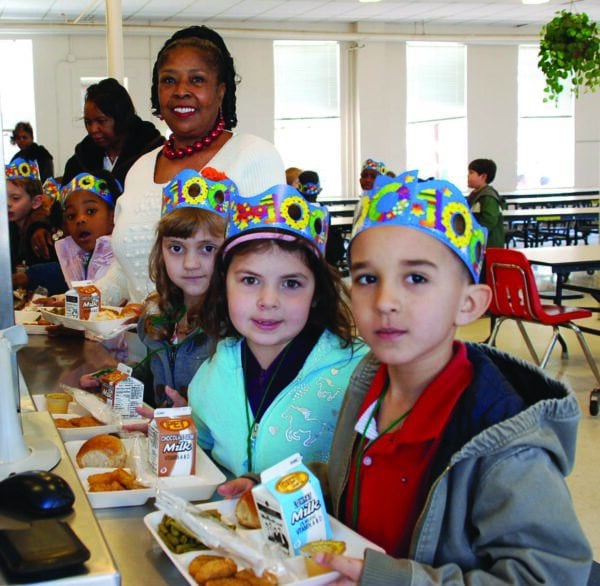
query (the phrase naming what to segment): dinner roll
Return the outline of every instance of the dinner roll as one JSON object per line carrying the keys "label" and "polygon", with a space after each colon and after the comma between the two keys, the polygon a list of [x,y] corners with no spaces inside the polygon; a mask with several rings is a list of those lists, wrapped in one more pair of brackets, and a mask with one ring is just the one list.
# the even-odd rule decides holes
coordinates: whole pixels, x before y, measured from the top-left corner
{"label": "dinner roll", "polygon": [[76,456],[76,460],[79,467],[112,467],[125,467],[127,458],[127,451],[121,439],[115,436],[107,434],[101,434],[93,437],[86,441],[80,448]]}

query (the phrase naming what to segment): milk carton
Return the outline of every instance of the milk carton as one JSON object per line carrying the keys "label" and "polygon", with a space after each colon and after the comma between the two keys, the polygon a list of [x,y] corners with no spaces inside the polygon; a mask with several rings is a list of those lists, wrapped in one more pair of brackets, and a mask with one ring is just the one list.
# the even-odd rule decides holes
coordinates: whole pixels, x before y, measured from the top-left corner
{"label": "milk carton", "polygon": [[150,424],[148,430],[149,461],[152,469],[158,476],[178,476],[191,475],[195,474],[196,452],[196,430],[191,413],[191,406],[174,408],[159,408],[154,411],[154,418]]}
{"label": "milk carton", "polygon": [[116,369],[106,369],[94,373],[100,384],[100,394],[110,406],[124,417],[130,418],[139,417],[135,410],[135,407],[143,405],[144,386],[142,382],[131,376],[132,368],[124,364],[120,363]]}
{"label": "milk carton", "polygon": [[65,293],[65,316],[77,319],[89,320],[92,314],[96,313],[100,310],[101,304],[101,295],[99,289],[90,281],[74,281],[70,290]]}
{"label": "milk carton", "polygon": [[277,544],[290,556],[298,555],[301,547],[307,543],[317,540],[322,540],[331,538],[331,530],[319,481],[303,463],[300,453],[294,455],[261,473],[261,483],[252,489],[263,532],[267,540]]}

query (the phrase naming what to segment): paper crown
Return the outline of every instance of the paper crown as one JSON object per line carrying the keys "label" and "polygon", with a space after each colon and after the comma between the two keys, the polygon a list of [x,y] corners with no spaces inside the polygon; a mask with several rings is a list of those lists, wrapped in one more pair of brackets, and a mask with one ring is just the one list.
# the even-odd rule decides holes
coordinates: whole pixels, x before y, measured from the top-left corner
{"label": "paper crown", "polygon": [[321,193],[322,189],[320,185],[318,173],[311,171],[303,171],[298,178],[299,183],[297,189],[304,195],[308,197],[310,201],[314,202],[317,196]]}
{"label": "paper crown", "polygon": [[238,191],[235,183],[224,174],[212,168],[206,168],[199,172],[191,169],[185,169],[179,172],[163,190],[162,216],[176,209],[187,207],[202,209],[215,213],[223,217],[227,217],[231,199]]}
{"label": "paper crown", "polygon": [[93,193],[107,203],[111,207],[115,206],[116,199],[122,192],[121,184],[115,178],[115,182],[119,190],[119,193],[113,193],[108,183],[105,179],[94,176],[93,174],[84,172],[77,175],[69,182],[62,187],[60,194],[61,207],[65,208],[67,201],[71,194],[77,191],[84,191]]}
{"label": "paper crown", "polygon": [[383,175],[386,171],[385,167],[385,163],[383,162],[376,161],[372,159],[368,158],[363,162],[362,170],[372,170]]}
{"label": "paper crown", "polygon": [[477,222],[463,194],[450,182],[443,180],[434,180],[418,181],[418,171],[408,171],[394,178],[380,175],[376,178],[373,189],[364,194],[358,204],[353,223],[351,239],[367,229],[387,225],[411,227],[434,237],[455,252],[466,266],[477,283],[484,258],[487,230]]}
{"label": "paper crown", "polygon": [[55,201],[60,201],[60,193],[61,185],[57,180],[52,177],[48,177],[43,183],[42,188],[44,194],[50,197]]}
{"label": "paper crown", "polygon": [[19,179],[40,180],[40,175],[37,161],[33,160],[26,160],[20,157],[15,159],[5,166],[5,171],[6,179],[10,180]]}
{"label": "paper crown", "polygon": [[236,245],[245,241],[264,238],[280,238],[285,240],[298,237],[305,239],[322,255],[324,254],[329,222],[329,215],[327,208],[309,202],[293,187],[286,184],[280,184],[272,187],[257,196],[246,198],[238,196],[233,198],[226,234],[227,240],[224,249],[225,254]]}

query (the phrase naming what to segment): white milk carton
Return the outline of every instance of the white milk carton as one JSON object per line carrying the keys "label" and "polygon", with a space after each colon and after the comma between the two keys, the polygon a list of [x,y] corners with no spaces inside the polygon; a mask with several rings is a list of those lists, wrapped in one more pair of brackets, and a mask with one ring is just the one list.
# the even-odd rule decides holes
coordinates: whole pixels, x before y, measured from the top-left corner
{"label": "white milk carton", "polygon": [[319,481],[303,463],[300,453],[294,455],[267,469],[261,473],[261,484],[254,487],[252,491],[260,519],[263,532],[267,540],[277,544],[290,556],[298,555],[301,547],[309,542],[331,538],[331,530]]}
{"label": "white milk carton", "polygon": [[191,475],[195,474],[196,454],[196,438],[197,434],[191,412],[191,406],[173,408],[159,408],[154,411],[154,418],[148,427],[148,458],[153,471],[159,476],[180,476]]}

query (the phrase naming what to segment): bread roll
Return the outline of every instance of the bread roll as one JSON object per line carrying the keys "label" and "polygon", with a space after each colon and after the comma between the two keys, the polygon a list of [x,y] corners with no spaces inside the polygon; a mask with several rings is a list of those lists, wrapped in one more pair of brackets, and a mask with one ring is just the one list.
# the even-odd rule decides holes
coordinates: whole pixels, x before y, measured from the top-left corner
{"label": "bread roll", "polygon": [[257,529],[261,528],[261,524],[255,502],[251,490],[248,490],[243,493],[238,502],[235,510],[236,516],[240,525],[246,528],[253,529]]}
{"label": "bread roll", "polygon": [[102,434],[91,438],[84,443],[80,448],[76,456],[76,460],[79,467],[98,467],[107,468],[122,467],[126,466],[127,454],[126,448],[120,438],[106,434]]}

